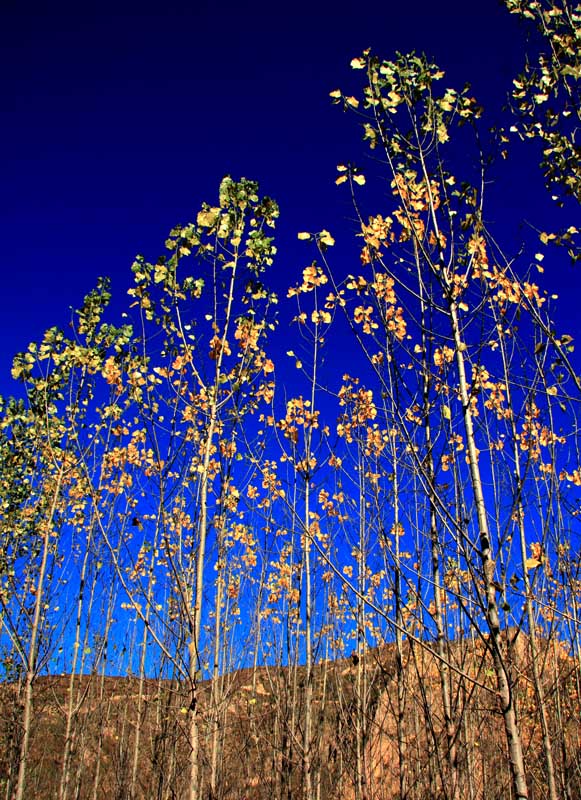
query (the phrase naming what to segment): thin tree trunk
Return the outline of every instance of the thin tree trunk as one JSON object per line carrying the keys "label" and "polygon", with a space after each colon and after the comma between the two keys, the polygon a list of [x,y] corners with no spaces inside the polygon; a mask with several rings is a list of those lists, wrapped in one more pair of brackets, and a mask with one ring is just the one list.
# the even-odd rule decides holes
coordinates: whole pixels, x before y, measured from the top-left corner
{"label": "thin tree trunk", "polygon": [[485,616],[490,633],[490,647],[494,665],[498,692],[507,740],[513,787],[516,800],[528,800],[528,795],[521,738],[515,712],[512,690],[503,657],[500,625],[495,582],[495,568],[489,531],[486,506],[478,458],[465,366],[464,351],[466,347],[462,339],[456,301],[450,300],[450,319],[455,346],[459,382],[460,396],[462,405],[471,483],[478,523],[480,551],[486,603]]}
{"label": "thin tree trunk", "polygon": [[50,548],[51,528],[53,522],[60,493],[64,470],[62,466],[58,472],[50,512],[48,518],[45,522],[45,528],[43,536],[41,561],[38,577],[35,588],[35,601],[32,626],[26,668],[24,691],[22,726],[22,736],[15,800],[23,800],[28,765],[29,749],[33,709],[33,687],[36,676],[41,620],[41,613],[44,605],[43,600]]}
{"label": "thin tree trunk", "polygon": [[[304,794],[305,800],[312,800],[312,717],[313,695],[313,660],[312,633],[312,616],[313,612],[312,599],[311,548],[309,528],[310,522],[310,478],[307,474],[305,490],[305,530],[303,534],[304,547],[305,609],[305,655],[306,659],[305,676],[305,702],[303,748],[303,768]],[[308,449],[306,458],[308,463],[310,453]]]}
{"label": "thin tree trunk", "polygon": [[189,731],[191,751],[190,758],[190,779],[189,796],[190,800],[199,800],[201,788],[200,761],[200,745],[199,684],[201,677],[201,660],[200,656],[205,566],[208,529],[209,470],[214,438],[218,425],[219,395],[223,357],[231,317],[237,271],[238,257],[236,252],[233,259],[228,293],[223,332],[217,357],[213,385],[208,391],[209,414],[201,473],[199,539],[196,560],[196,579],[194,605],[189,613],[191,629],[189,646],[188,675],[190,687],[189,722]]}
{"label": "thin tree trunk", "polygon": [[568,759],[566,734],[565,730],[561,704],[561,679],[558,659],[556,638],[554,638],[552,644],[552,650],[554,666],[554,672],[556,724],[556,728],[559,732],[559,741],[561,753],[561,784],[563,796],[567,800],[572,800],[570,784],[567,778],[567,763]]}
{"label": "thin tree trunk", "polygon": [[396,644],[397,711],[397,737],[399,773],[399,790],[401,800],[407,797],[407,760],[405,727],[406,685],[406,679],[403,654],[403,633],[404,625],[402,591],[402,583],[400,561],[399,528],[399,507],[398,496],[399,492],[397,462],[394,456],[393,468],[395,557],[395,588],[394,592],[396,619],[396,628],[395,632]]}
{"label": "thin tree trunk", "polygon": [[[437,522],[436,503],[434,498],[435,486],[435,473],[432,446],[433,448],[430,418],[430,373],[427,361],[428,348],[426,312],[423,290],[423,282],[419,279],[422,320],[422,340],[423,406],[427,476],[429,489],[429,511],[431,558],[434,599],[434,619],[436,627],[436,650],[438,657],[437,662],[440,681],[442,704],[447,745],[448,780],[450,789],[449,796],[452,800],[458,800],[458,778],[456,738],[456,725],[453,719],[450,689],[450,674],[447,663],[448,655],[446,651],[446,629],[443,608],[443,586],[440,565],[439,540]],[[419,260],[416,243],[416,264],[419,274]]]}
{"label": "thin tree trunk", "polygon": [[190,800],[199,800],[201,795],[200,770],[200,756],[199,701],[198,688],[201,677],[201,660],[200,656],[202,611],[203,601],[203,585],[208,525],[208,475],[211,450],[216,422],[216,407],[212,406],[203,461],[202,484],[200,503],[199,543],[197,552],[195,597],[192,618],[192,628],[189,646],[189,660],[188,664],[190,691],[189,722],[189,731],[191,751],[190,758],[190,779],[189,794]]}
{"label": "thin tree trunk", "polygon": [[[135,730],[131,776],[129,790],[129,800],[133,800],[136,795],[136,790],[139,767],[142,729],[144,721],[144,702],[145,668],[148,640],[152,610],[154,581],[160,524],[162,516],[158,514],[158,523],[156,527],[154,539],[151,548],[151,553],[148,571],[148,582],[141,645],[141,651],[139,655],[139,676],[137,700],[137,705],[135,713]],[[161,515],[165,504],[163,486],[160,496]]]}
{"label": "thin tree trunk", "polygon": [[[221,541],[219,545],[218,558],[219,564],[216,591],[214,633],[214,648],[209,717],[212,736],[211,754],[210,785],[211,799],[215,800],[218,796],[218,784],[219,774],[218,765],[220,745],[220,730],[219,709],[222,697],[222,691],[220,671],[220,667],[222,620],[222,609],[224,593],[224,573],[225,565],[223,561],[226,555]],[[219,536],[223,537],[223,531]]]}
{"label": "thin tree trunk", "polygon": [[515,464],[515,474],[517,485],[518,498],[517,507],[521,561],[523,569],[523,580],[525,596],[525,606],[529,630],[529,643],[533,681],[540,721],[546,770],[547,786],[550,800],[558,800],[558,795],[556,783],[551,741],[547,715],[547,705],[539,667],[539,654],[535,619],[534,615],[532,590],[527,567],[526,536],[524,521],[525,512],[522,503],[522,480],[518,447],[518,441],[515,436],[516,427],[512,416]]}
{"label": "thin tree trunk", "polygon": [[[81,625],[85,594],[85,587],[92,535],[92,531],[85,548],[81,569],[79,591],[77,603],[77,611],[75,625],[75,640],[73,646],[73,659],[69,681],[64,748],[59,795],[59,800],[66,800],[69,790],[71,774],[71,766],[70,762],[75,750],[75,735],[74,726],[79,708],[75,700],[75,691],[79,654],[82,646],[81,637]],[[90,609],[94,596],[95,582],[90,596],[89,605]]]}

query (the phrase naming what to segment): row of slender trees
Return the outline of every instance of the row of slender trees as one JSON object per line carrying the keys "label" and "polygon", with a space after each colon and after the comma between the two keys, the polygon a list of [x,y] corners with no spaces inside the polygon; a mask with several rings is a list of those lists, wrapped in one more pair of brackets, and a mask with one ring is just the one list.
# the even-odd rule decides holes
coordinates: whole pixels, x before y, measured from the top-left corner
{"label": "row of slender trees", "polygon": [[[579,513],[581,474],[577,414],[581,386],[570,332],[561,331],[539,274],[553,259],[578,256],[576,227],[540,231],[536,256],[507,257],[485,224],[485,160],[480,148],[481,111],[469,91],[448,88],[438,67],[414,54],[384,61],[367,51],[350,63],[364,79],[360,97],[333,90],[332,100],[358,116],[373,157],[366,170],[339,164],[337,181],[354,199],[358,255],[347,275],[334,262],[335,240],[329,231],[298,234],[312,253],[284,302],[296,304],[292,349],[281,355],[276,327],[279,299],[269,286],[278,208],[252,181],[223,179],[216,205],[203,204],[194,222],[171,230],[163,258],[135,260],[129,306],[120,326],[108,322],[109,287],[103,279],[74,316],[68,333],[54,328],[14,360],[13,376],[24,387],[24,398],[0,401],[0,641],[4,666],[1,778],[4,797],[174,797],[381,798],[580,797],[581,785],[578,732],[581,683]],[[544,50],[514,82],[512,131],[496,133],[499,148],[511,151],[511,136],[541,140],[545,179],[567,214],[581,198],[578,145],[581,12],[567,3],[507,0],[508,10],[539,23]]]}

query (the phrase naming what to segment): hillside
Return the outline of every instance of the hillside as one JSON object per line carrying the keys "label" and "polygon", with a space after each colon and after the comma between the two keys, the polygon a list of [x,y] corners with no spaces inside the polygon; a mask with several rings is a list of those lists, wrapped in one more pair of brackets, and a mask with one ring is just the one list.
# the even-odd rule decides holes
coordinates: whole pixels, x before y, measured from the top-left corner
{"label": "hillside", "polygon": [[[500,710],[494,712],[490,697],[494,683],[485,641],[451,643],[448,655],[451,670],[445,671],[452,690],[452,767],[441,698],[441,673],[432,647],[406,642],[402,650],[400,681],[396,645],[388,645],[359,657],[318,664],[313,674],[314,750],[312,761],[314,796],[323,800],[379,800],[445,798],[455,796],[451,778],[456,774],[456,798],[510,798],[510,783]],[[82,800],[93,798],[165,800],[187,797],[189,747],[186,720],[187,690],[175,681],[86,675],[41,677],[36,681],[28,797],[46,800],[64,795]],[[289,800],[302,795],[302,754],[305,668],[261,668],[224,675],[216,685],[206,681],[200,688],[203,726],[203,797],[214,800]],[[579,668],[560,644],[543,642],[540,648],[553,751],[564,798],[581,798],[581,761],[579,745]],[[514,699],[524,740],[527,774],[533,800],[547,797],[542,748],[527,639],[522,634],[508,642]],[[0,779],[3,796],[11,796],[18,752],[19,686],[2,685]],[[62,769],[67,715],[71,690],[74,710],[69,731],[69,773],[65,782]],[[137,769],[132,789],[134,762]]]}

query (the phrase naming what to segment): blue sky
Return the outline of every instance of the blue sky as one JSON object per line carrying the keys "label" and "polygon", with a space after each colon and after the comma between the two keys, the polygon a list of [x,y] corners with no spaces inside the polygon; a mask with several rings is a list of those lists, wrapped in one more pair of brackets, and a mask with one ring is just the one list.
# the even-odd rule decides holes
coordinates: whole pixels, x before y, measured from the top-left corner
{"label": "blue sky", "polygon": [[[496,0],[365,4],[300,1],[280,6],[269,3],[200,2],[140,3],[19,3],[13,0],[3,4],[0,40],[2,180],[0,219],[2,290],[0,329],[0,392],[10,393],[9,370],[13,354],[52,325],[66,326],[71,312],[102,274],[113,278],[114,308],[122,309],[131,280],[130,265],[137,252],[153,260],[162,251],[167,231],[176,223],[191,220],[203,200],[213,201],[223,174],[253,178],[281,204],[276,281],[281,292],[296,281],[309,256],[296,238],[297,231],[331,229],[339,244],[354,230],[347,192],[335,188],[336,163],[365,158],[355,121],[330,104],[328,92],[358,78],[349,69],[349,60],[369,45],[383,57],[412,49],[428,53],[446,72],[449,86],[469,82],[494,121],[522,59],[524,31]],[[509,162],[502,182],[489,188],[497,196],[491,212],[501,238],[514,245],[523,234],[513,221],[543,215],[546,201],[530,149]]]}
{"label": "blue sky", "polygon": [[[11,394],[10,367],[13,355],[53,325],[63,327],[102,274],[112,277],[114,318],[129,304],[125,293],[132,280],[130,265],[138,252],[155,261],[171,227],[193,220],[202,201],[215,202],[223,175],[253,178],[280,203],[281,216],[277,231],[279,254],[270,279],[283,297],[314,255],[314,248],[298,241],[296,232],[330,230],[338,243],[328,257],[339,274],[358,270],[354,221],[348,191],[335,185],[336,165],[354,160],[365,170],[367,156],[355,119],[330,103],[329,92],[339,86],[356,92],[361,75],[348,69],[350,60],[368,46],[387,59],[398,50],[425,52],[446,71],[445,85],[461,87],[467,81],[487,112],[483,125],[497,121],[524,56],[525,32],[497,0],[362,4],[300,1],[277,7],[260,0],[254,3],[173,2],[155,6],[147,3],[24,4],[8,0],[3,6],[0,34],[2,181],[0,224],[2,286],[0,328],[0,394]],[[549,229],[553,214],[531,146],[519,145],[490,177],[486,213],[491,232],[511,255],[523,240],[536,238],[526,222]],[[562,329],[575,335],[578,275],[559,252],[546,257],[545,286],[562,294]],[[294,361],[283,354],[297,343],[289,337],[288,319],[297,309],[292,300],[276,336],[282,357],[282,392],[293,392]],[[329,356],[339,374],[349,369],[350,351],[340,341]],[[385,187],[369,200],[376,213],[389,213],[389,189]]]}

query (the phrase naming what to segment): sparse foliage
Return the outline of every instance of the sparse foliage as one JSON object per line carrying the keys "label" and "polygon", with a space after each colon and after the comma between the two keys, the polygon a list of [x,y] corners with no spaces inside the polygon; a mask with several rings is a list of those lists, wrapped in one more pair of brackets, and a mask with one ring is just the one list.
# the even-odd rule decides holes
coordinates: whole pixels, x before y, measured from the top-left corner
{"label": "sparse foliage", "polygon": [[[362,165],[339,164],[336,184],[353,199],[359,266],[344,269],[339,231],[300,232],[307,263],[284,289],[293,308],[292,338],[279,345],[273,230],[279,207],[250,180],[223,179],[216,204],[203,204],[194,222],[174,227],[159,260],[136,257],[123,324],[110,323],[108,283],[103,279],[72,318],[68,335],[54,327],[13,361],[23,400],[0,400],[0,640],[3,669],[0,780],[5,797],[147,797],[316,799],[534,797],[577,798],[581,791],[577,728],[581,681],[579,517],[581,469],[577,413],[581,387],[572,334],[561,330],[548,288],[539,277],[542,255],[508,258],[485,221],[485,167],[477,133],[486,122],[471,90],[449,87],[444,72],[423,56],[399,54],[385,61],[368,50],[350,62],[363,87],[331,91],[332,101],[359,119],[371,157]],[[506,1],[510,11],[539,23],[546,54],[514,81],[515,131],[543,142],[543,171],[552,191],[579,199],[576,135],[579,13],[565,5]],[[574,245],[576,228],[542,239]]]}

